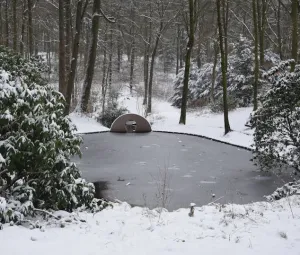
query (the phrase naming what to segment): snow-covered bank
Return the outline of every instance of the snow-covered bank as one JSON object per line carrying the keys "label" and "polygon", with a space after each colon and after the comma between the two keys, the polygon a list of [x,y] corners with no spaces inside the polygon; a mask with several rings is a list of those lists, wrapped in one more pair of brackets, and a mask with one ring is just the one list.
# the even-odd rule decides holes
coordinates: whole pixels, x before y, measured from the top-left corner
{"label": "snow-covered bank", "polygon": [[182,254],[225,254],[262,254],[283,255],[281,254],[295,255],[300,254],[299,222],[300,218],[300,200],[298,195],[272,203],[263,202],[246,205],[228,205],[224,206],[214,205],[196,208],[194,217],[188,217],[189,209],[183,209],[173,212],[163,212],[160,216],[157,212],[138,207],[132,208],[126,203],[115,205],[113,209],[107,209],[94,215],[87,213],[79,213],[77,217],[86,220],[86,222],[66,223],[64,228],[60,228],[59,225],[46,225],[41,229],[30,229],[19,226],[10,226],[6,224],[0,234],[0,248],[1,254],[12,255],[18,254],[31,255],[63,255],[67,254],[78,255],[87,254],[91,255],[102,254],[116,255],[121,254],[147,254],[151,255]]}
{"label": "snow-covered bank", "polygon": [[[147,118],[152,124],[153,131],[162,131],[177,132],[191,134],[200,135],[237,145],[250,148],[253,142],[253,131],[248,129],[245,125],[252,111],[252,107],[238,109],[229,113],[230,124],[233,131],[224,136],[224,121],[222,113],[215,114],[208,111],[196,112],[187,112],[187,121],[186,125],[182,125],[178,124],[180,115],[180,110],[170,105],[170,103],[153,99],[153,113]],[[138,97],[131,97],[128,93],[124,93],[120,100],[121,104],[126,107],[127,107],[130,112],[144,115],[144,109],[142,103],[142,98]]]}
{"label": "snow-covered bank", "polygon": [[70,116],[72,122],[77,128],[76,134],[77,133],[88,133],[99,132],[108,131],[109,129],[103,126],[94,119],[87,117],[83,115],[80,115],[76,113],[71,113]]}
{"label": "snow-covered bank", "polygon": [[[253,131],[246,127],[245,125],[252,111],[251,107],[238,109],[229,113],[229,118],[232,131],[224,137],[224,132],[223,113],[214,114],[205,109],[201,112],[187,112],[187,125],[182,125],[178,124],[181,110],[171,106],[169,102],[161,101],[154,98],[153,101],[153,113],[148,118],[152,125],[152,129],[155,131],[160,131],[175,132],[198,135],[204,136],[229,143],[245,147],[250,148],[253,143]],[[69,116],[77,128],[77,133],[87,133],[108,131],[109,129],[103,126],[94,119],[74,113]],[[130,113],[135,113],[145,116],[145,111],[141,97],[132,96],[127,92],[123,92],[123,94],[120,98],[120,104],[128,109]]]}

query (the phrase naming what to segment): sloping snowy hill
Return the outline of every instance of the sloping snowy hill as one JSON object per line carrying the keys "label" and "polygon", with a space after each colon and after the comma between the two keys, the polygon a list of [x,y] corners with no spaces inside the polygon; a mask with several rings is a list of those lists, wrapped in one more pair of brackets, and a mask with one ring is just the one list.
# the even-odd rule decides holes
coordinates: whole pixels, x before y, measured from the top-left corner
{"label": "sloping snowy hill", "polygon": [[[95,215],[86,213],[72,214],[58,212],[54,214],[64,216],[59,222],[46,225],[43,221],[38,223],[44,227],[31,230],[20,226],[14,226],[4,225],[4,229],[0,233],[0,248],[1,254],[10,255],[64,255],[68,254],[77,255],[106,255],[128,254],[137,255],[143,254],[156,255],[208,254],[213,255],[229,254],[258,255],[270,254],[275,255],[295,255],[300,254],[300,227],[299,223],[300,217],[300,198],[295,196],[288,199],[283,199],[279,202],[267,203],[258,203],[246,205],[228,205],[224,206],[214,205],[196,208],[194,217],[188,217],[189,209],[181,209],[175,212],[166,212],[160,213],[137,207],[132,208],[126,203],[114,205],[114,209],[107,209]],[[87,222],[77,221],[73,218],[81,219]],[[62,222],[65,227],[60,229]]]}

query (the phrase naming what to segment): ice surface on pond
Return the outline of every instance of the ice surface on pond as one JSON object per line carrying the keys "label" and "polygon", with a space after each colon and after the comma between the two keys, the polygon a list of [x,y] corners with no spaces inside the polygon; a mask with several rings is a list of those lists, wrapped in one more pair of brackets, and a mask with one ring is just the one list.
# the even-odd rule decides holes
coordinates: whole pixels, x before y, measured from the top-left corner
{"label": "ice surface on pond", "polygon": [[215,184],[218,182],[214,181],[200,181],[201,184]]}

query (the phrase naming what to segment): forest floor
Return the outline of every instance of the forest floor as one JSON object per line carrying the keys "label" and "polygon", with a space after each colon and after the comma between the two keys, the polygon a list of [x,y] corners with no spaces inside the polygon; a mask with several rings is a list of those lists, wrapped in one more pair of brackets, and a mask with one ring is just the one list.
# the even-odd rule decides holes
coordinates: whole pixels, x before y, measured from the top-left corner
{"label": "forest floor", "polygon": [[[223,113],[213,113],[206,108],[189,111],[187,114],[187,121],[186,125],[179,124],[180,113],[180,109],[173,107],[170,102],[159,100],[154,98],[152,105],[152,114],[147,117],[154,131],[162,131],[175,132],[200,135],[233,144],[245,147],[250,148],[253,142],[253,131],[247,127],[245,125],[250,116],[252,109],[251,107],[245,108],[239,108],[229,113],[229,118],[232,131],[228,134],[224,135]],[[77,127],[79,133],[86,133],[106,131],[109,129],[96,122],[96,120],[80,116],[77,114],[72,114],[71,118],[73,122]],[[128,109],[130,113],[136,113],[145,116],[145,110],[142,102],[143,98],[136,95],[130,95],[129,91],[125,90],[119,100],[120,104]]]}

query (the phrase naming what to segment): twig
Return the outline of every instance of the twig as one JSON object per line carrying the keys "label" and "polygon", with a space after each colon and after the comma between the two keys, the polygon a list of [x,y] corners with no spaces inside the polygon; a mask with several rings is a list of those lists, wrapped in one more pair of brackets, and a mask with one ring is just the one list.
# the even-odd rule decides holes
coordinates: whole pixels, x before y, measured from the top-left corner
{"label": "twig", "polygon": [[51,213],[47,211],[40,209],[38,209],[34,208],[33,210],[37,212],[43,213],[48,215],[52,217],[57,220],[59,220],[59,218]]}
{"label": "twig", "polygon": [[208,206],[215,203],[216,202],[225,197],[223,196],[222,196],[217,199],[207,204],[207,206]]}

